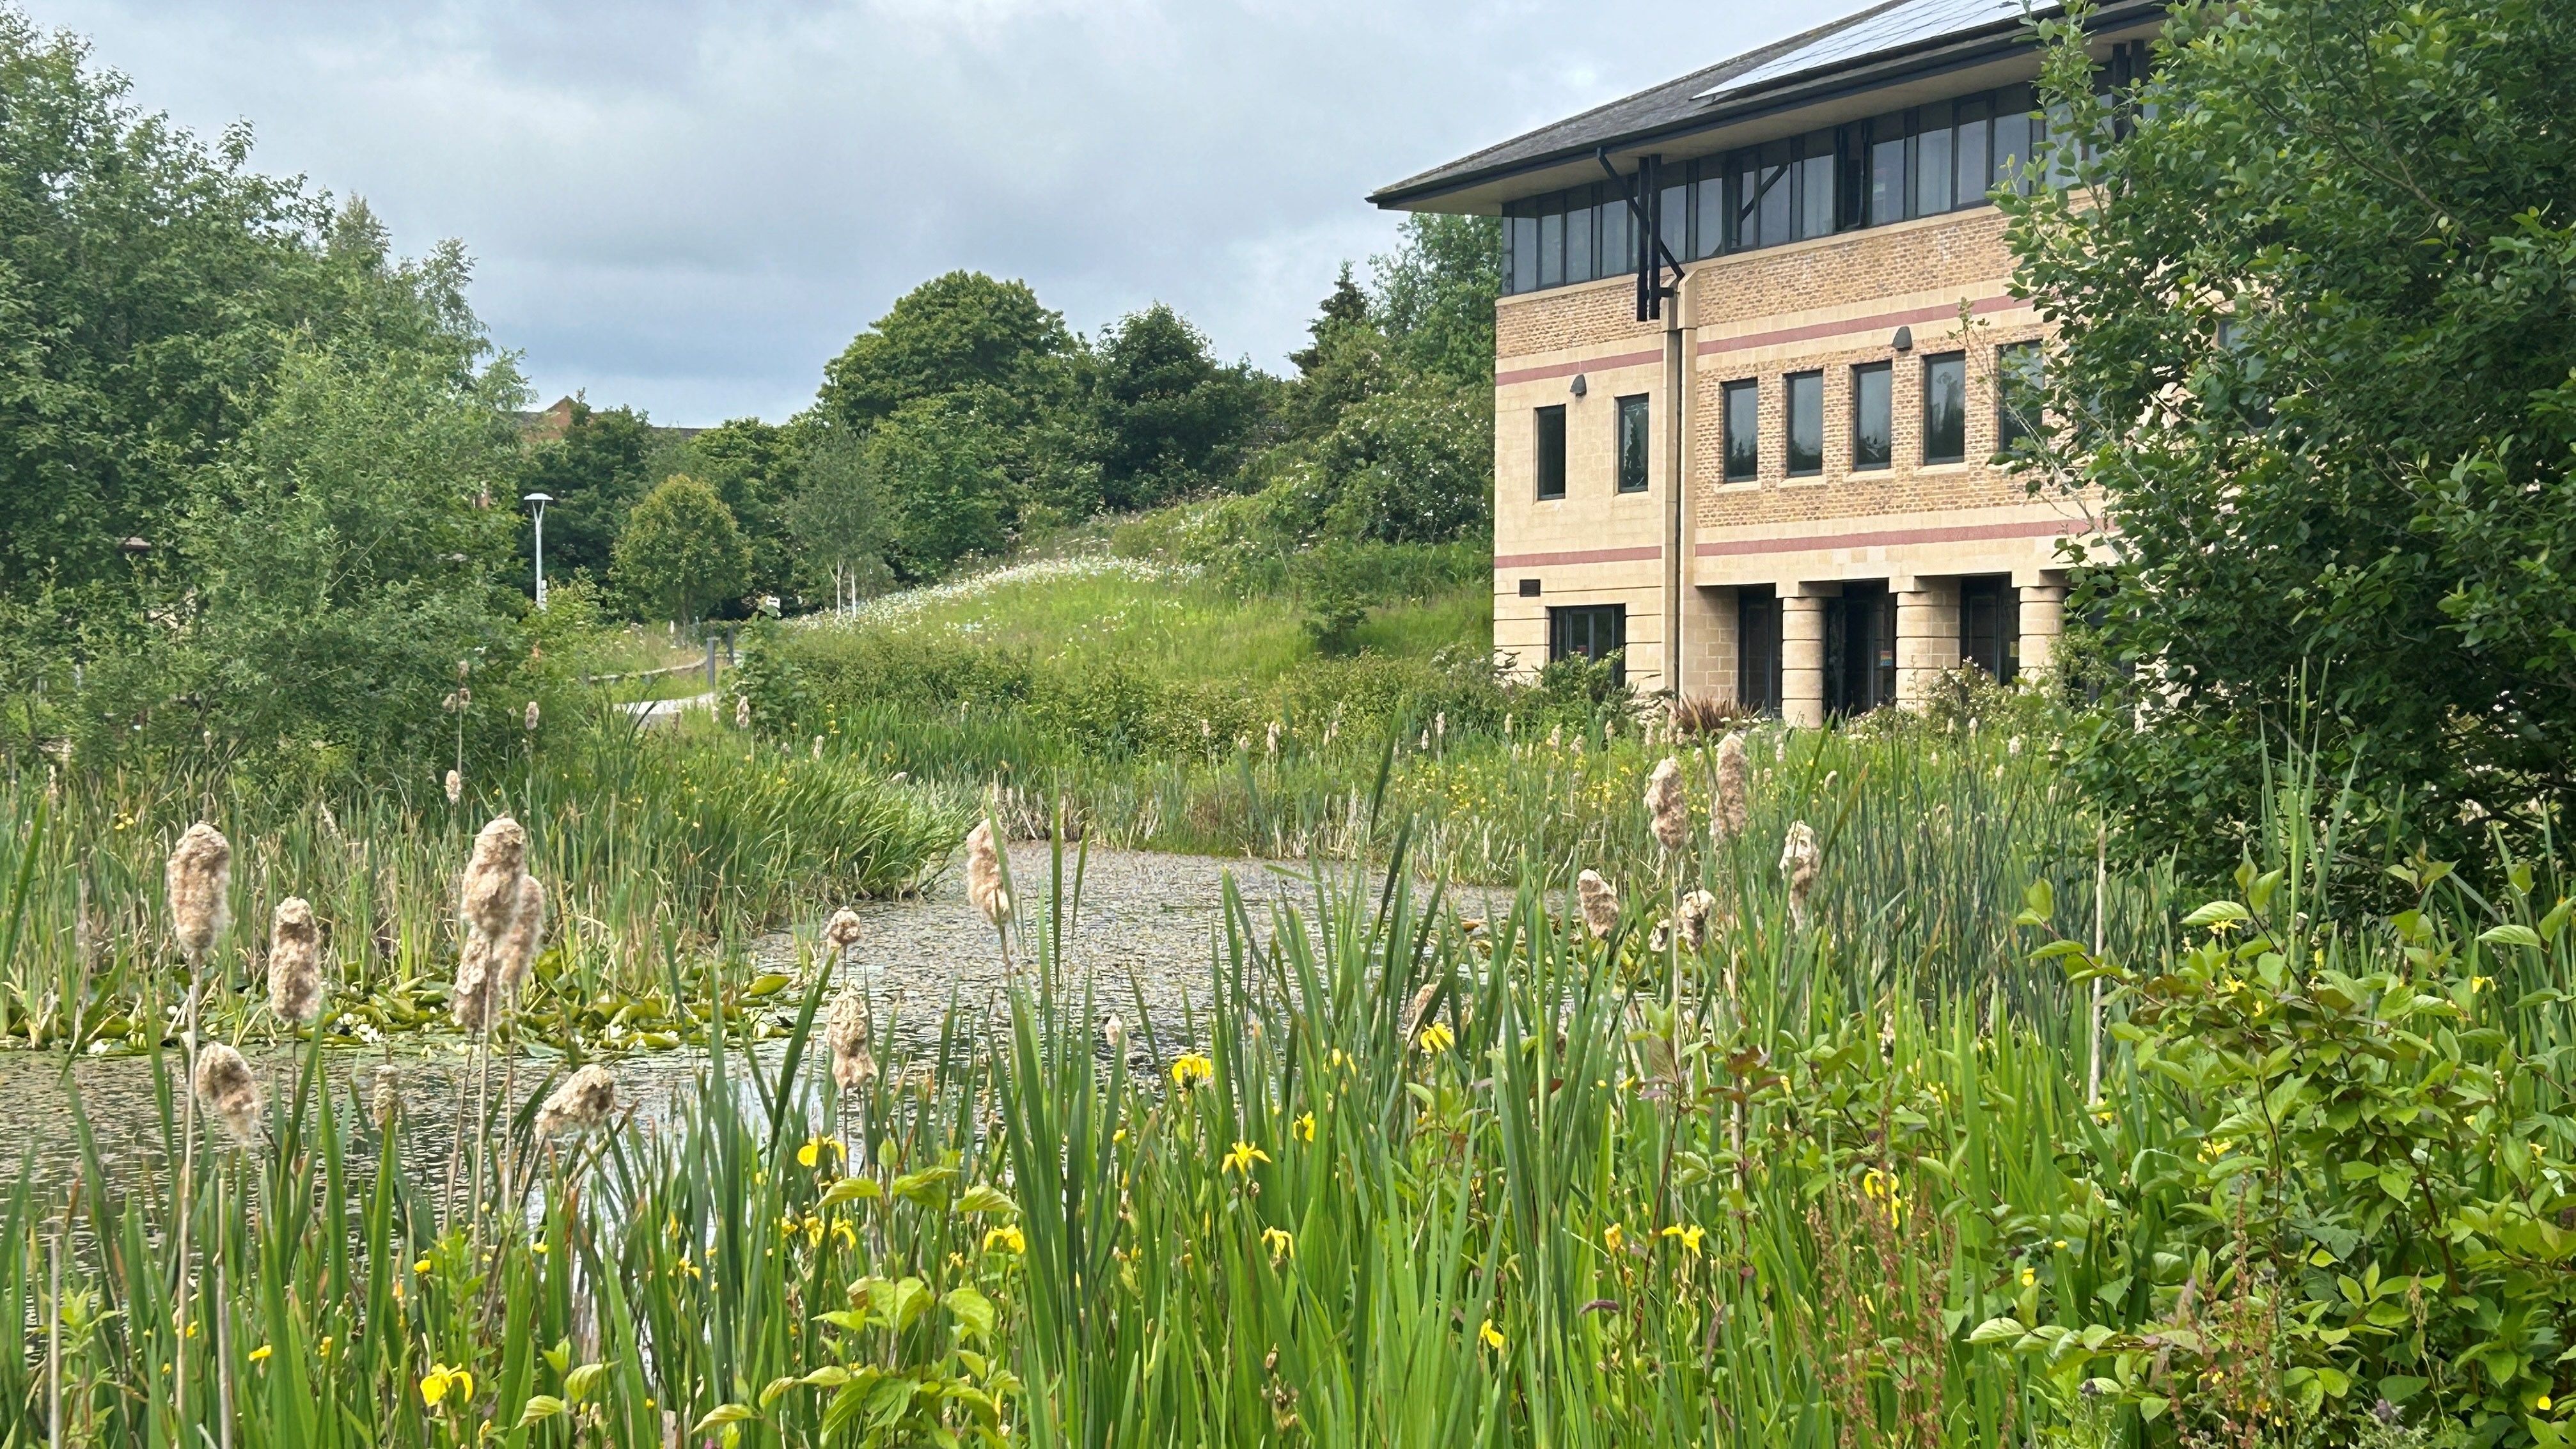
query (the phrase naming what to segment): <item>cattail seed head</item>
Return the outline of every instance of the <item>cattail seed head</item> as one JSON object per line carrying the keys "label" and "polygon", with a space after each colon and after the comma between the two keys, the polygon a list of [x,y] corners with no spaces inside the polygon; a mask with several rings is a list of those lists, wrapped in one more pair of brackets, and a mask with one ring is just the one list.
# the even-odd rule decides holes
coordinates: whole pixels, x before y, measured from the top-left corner
{"label": "cattail seed head", "polygon": [[493,940],[478,930],[469,928],[463,944],[450,1002],[452,1016],[461,1029],[480,1032],[491,1024],[495,992],[495,981]]}
{"label": "cattail seed head", "polygon": [[821,934],[823,943],[837,958],[858,941],[862,928],[861,919],[854,910],[845,907],[834,913]]}
{"label": "cattail seed head", "polygon": [[1749,820],[1749,762],[1742,732],[1729,733],[1717,748],[1717,785],[1710,825],[1712,839],[1720,844],[1743,835]]}
{"label": "cattail seed head", "polygon": [[532,699],[526,704],[523,714],[523,728],[530,733],[537,732],[540,722],[540,707],[538,702]]}
{"label": "cattail seed head", "polygon": [[869,1001],[864,989],[855,983],[844,988],[834,1001],[827,1023],[827,1035],[832,1057],[832,1072],[835,1083],[844,1092],[861,1091],[877,1074],[877,1065],[872,1049],[872,1018]]}
{"label": "cattail seed head", "polygon": [[977,910],[997,931],[1005,926],[1013,914],[1010,893],[1004,882],[1002,869],[990,822],[977,823],[966,839],[968,897]]}
{"label": "cattail seed head", "polygon": [[1649,812],[1652,832],[1665,853],[1678,853],[1688,838],[1688,805],[1682,782],[1681,768],[1674,758],[1667,756],[1653,770],[1644,794],[1644,803]]}
{"label": "cattail seed head", "polygon": [[1809,899],[1821,870],[1821,850],[1813,829],[1804,820],[1793,822],[1788,831],[1778,867],[1787,883],[1793,924],[1800,926],[1806,925]]}
{"label": "cattail seed head", "polygon": [[275,911],[268,962],[268,987],[270,1008],[283,1020],[308,1024],[318,1017],[322,994],[318,930],[309,903],[298,896],[282,900]]}
{"label": "cattail seed head", "polygon": [[1617,926],[1620,910],[1616,888],[1593,870],[1587,869],[1578,875],[1577,890],[1582,913],[1587,927],[1596,938],[1606,937]]}
{"label": "cattail seed head", "polygon": [[367,1073],[367,1115],[375,1119],[377,1132],[393,1131],[394,1118],[402,1112],[402,1075],[389,1063]]}
{"label": "cattail seed head", "polygon": [[203,958],[227,926],[231,848],[224,835],[203,821],[191,825],[179,838],[165,866],[165,883],[175,934],[183,951],[192,961]]}
{"label": "cattail seed head", "polygon": [[460,772],[452,768],[445,773],[443,787],[447,802],[452,806],[459,804],[464,790]]}
{"label": "cattail seed head", "polygon": [[1678,905],[1677,922],[1681,942],[1688,950],[1699,951],[1706,942],[1709,923],[1717,904],[1715,896],[1705,890],[1694,890],[1683,897]]}
{"label": "cattail seed head", "polygon": [[823,757],[824,737],[818,734],[812,737],[811,750],[811,758],[819,760]]}
{"label": "cattail seed head", "polygon": [[616,1108],[615,1080],[606,1067],[593,1063],[574,1072],[543,1102],[533,1128],[539,1140],[585,1133],[603,1125]]}
{"label": "cattail seed head", "polygon": [[1424,983],[1408,1002],[1400,1023],[1400,1037],[1410,1043],[1418,1029],[1440,986],[1440,980],[1436,978]]}
{"label": "cattail seed head", "polygon": [[460,884],[460,913],[468,925],[496,941],[507,931],[520,899],[519,881],[525,870],[527,840],[522,826],[505,814],[490,821],[479,832]]}
{"label": "cattail seed head", "polygon": [[244,1058],[232,1046],[213,1042],[200,1048],[194,1073],[194,1088],[202,1109],[222,1123],[234,1140],[242,1146],[254,1145],[258,1139],[261,1098],[255,1077]]}
{"label": "cattail seed head", "polygon": [[752,718],[751,702],[747,696],[737,696],[734,713],[734,724],[737,729],[746,730],[750,729]]}
{"label": "cattail seed head", "polygon": [[547,904],[545,890],[535,878],[523,874],[519,879],[518,902],[509,928],[492,943],[494,1008],[504,1010],[523,985],[534,960],[543,951]]}

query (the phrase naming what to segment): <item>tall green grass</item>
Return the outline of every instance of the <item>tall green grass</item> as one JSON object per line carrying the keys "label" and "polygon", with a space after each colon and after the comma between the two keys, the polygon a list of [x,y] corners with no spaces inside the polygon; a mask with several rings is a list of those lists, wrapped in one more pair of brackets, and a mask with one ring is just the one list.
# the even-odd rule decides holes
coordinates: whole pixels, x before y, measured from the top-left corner
{"label": "tall green grass", "polygon": [[[312,1076],[275,1106],[263,1150],[223,1153],[194,1229],[222,1314],[194,1339],[171,1328],[172,1226],[154,1188],[87,1174],[71,1202],[22,1182],[0,1217],[0,1442],[41,1442],[59,1362],[66,1429],[75,1442],[193,1442],[228,1391],[242,1444],[500,1444],[1795,1445],[2171,1442],[2173,1420],[2224,1429],[2230,1406],[2191,1387],[2270,1340],[2224,1337],[2226,1305],[2261,1301],[2224,1267],[2230,1212],[2175,1167],[2241,1130],[2206,1086],[2118,1049],[2089,1100],[2080,1001],[1974,989],[1974,972],[1914,966],[1864,914],[1792,924],[1776,873],[1733,874],[1724,854],[1676,863],[1675,878],[1736,892],[1706,951],[1652,941],[1668,890],[1632,880],[1606,940],[1533,881],[1498,919],[1470,924],[1406,868],[1376,876],[1318,868],[1313,905],[1256,915],[1230,894],[1201,1015],[1169,1021],[1062,974],[1082,856],[1065,849],[1049,882],[1020,881],[1036,969],[998,1038],[956,1011],[922,1055],[888,1055],[864,1091],[838,1096],[808,1047],[824,983],[813,977],[781,1061],[745,1063],[717,1041],[700,1089],[671,1120],[572,1147],[530,1144],[525,1113],[486,1124],[528,1205],[487,1181],[451,1197],[400,1133],[386,1139]],[[2538,1065],[2449,1152],[2541,1222],[2576,1204],[2569,1185],[2528,1164],[2576,1132],[2566,1075],[2576,1053],[2576,954],[2556,861],[2527,862],[2511,899],[2486,900],[2415,862],[2404,913],[2382,920],[2320,893],[2332,836],[2282,819],[2242,917],[2210,908],[2136,965],[2184,979],[2240,919],[2296,934],[2313,981],[2376,980],[2362,1018],[2447,1003],[2435,1035],[2484,1062],[2500,1043]],[[2136,1352],[2182,1386],[2161,1421],[2084,1391],[2012,1335],[2170,1332],[2193,1283],[2208,1304],[2199,1336]],[[2470,1411],[2491,1366],[2428,1362],[2404,1416]],[[2280,1402],[2232,1442],[2285,1442],[2352,1422],[2365,1405],[2338,1400],[2332,1413]],[[2340,1246],[2350,1276],[2430,1250],[2400,1227]],[[2488,1426],[2493,1442],[2538,1443],[2563,1412]],[[2355,1063],[2336,1082],[2377,1091],[2420,1070]],[[2554,1370],[2535,1359],[2512,1380],[2532,1404]],[[188,1424],[156,1385],[189,1375]],[[2467,1312],[2437,1298],[2421,1311],[2446,1327]],[[1856,846],[1828,830],[1828,876]],[[1783,806],[1822,819],[1831,791]]]}
{"label": "tall green grass", "polygon": [[436,1019],[456,957],[453,891],[475,831],[493,814],[514,813],[531,833],[531,868],[555,894],[553,944],[539,964],[531,1008],[548,1020],[645,1001],[669,1016],[667,962],[855,897],[905,891],[944,864],[964,821],[936,796],[889,782],[848,755],[816,760],[701,719],[642,733],[612,709],[592,717],[541,721],[514,756],[479,769],[452,806],[437,780],[388,782],[377,790],[265,798],[240,777],[76,771],[0,777],[0,1031],[34,1045],[137,1049],[164,1036],[159,1013],[178,999],[187,977],[168,933],[161,865],[176,834],[202,817],[235,843],[230,933],[221,951],[212,1024],[229,1037],[275,1029],[257,1007],[268,922],[278,900],[301,894],[325,925],[333,1030],[360,1037]]}

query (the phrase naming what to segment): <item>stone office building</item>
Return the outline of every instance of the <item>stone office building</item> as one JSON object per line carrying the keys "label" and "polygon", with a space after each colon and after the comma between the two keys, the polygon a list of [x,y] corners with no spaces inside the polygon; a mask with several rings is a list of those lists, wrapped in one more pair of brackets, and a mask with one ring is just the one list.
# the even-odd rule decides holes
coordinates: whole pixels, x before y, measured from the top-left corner
{"label": "stone office building", "polygon": [[[2005,681],[2046,668],[2067,592],[2060,543],[2092,528],[2077,502],[2037,497],[1995,460],[2024,422],[2007,379],[2038,364],[2039,319],[2006,289],[2012,266],[1991,190],[2017,184],[2045,129],[2031,88],[2041,63],[2020,0],[1896,0],[1390,185],[1371,199],[1392,209],[1500,215],[1505,235],[1504,292],[1497,309],[1495,648],[1522,672],[1549,658],[1619,651],[1633,687],[1737,701],[1801,724],[1915,698],[1941,672],[1972,661]],[[2094,51],[2114,80],[2142,61],[2158,8],[2116,0],[2094,12]]]}

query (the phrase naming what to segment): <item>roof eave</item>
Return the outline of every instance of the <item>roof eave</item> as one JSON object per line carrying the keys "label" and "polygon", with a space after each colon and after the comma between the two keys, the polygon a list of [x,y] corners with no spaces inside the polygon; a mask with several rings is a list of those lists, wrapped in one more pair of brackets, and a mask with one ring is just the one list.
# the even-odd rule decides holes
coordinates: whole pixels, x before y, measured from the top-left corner
{"label": "roof eave", "polygon": [[[1548,170],[1607,152],[1637,152],[1659,143],[1909,80],[1986,63],[2032,44],[2021,19],[1965,35],[1951,35],[1907,49],[1882,53],[1855,64],[1788,77],[1746,93],[1721,97],[1705,110],[1688,118],[1613,134],[1594,141],[1455,174],[1430,173],[1374,191],[1367,199],[1382,210],[1411,210],[1426,202],[1489,185],[1513,176]],[[2093,32],[2115,31],[2166,9],[2164,0],[2112,0],[2094,13],[2086,27]]]}

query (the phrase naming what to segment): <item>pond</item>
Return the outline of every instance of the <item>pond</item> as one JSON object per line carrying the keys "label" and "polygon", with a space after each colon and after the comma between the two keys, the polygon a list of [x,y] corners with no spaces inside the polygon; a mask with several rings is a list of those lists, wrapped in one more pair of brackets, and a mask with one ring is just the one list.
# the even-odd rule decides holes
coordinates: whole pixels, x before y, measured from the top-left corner
{"label": "pond", "polygon": [[[1262,939],[1268,939],[1272,906],[1313,907],[1313,868],[1309,864],[1093,850],[1084,866],[1078,908],[1068,932],[1064,963],[1074,982],[1091,981],[1100,1013],[1120,1013],[1141,1043],[1136,1004],[1141,1000],[1162,1042],[1157,1056],[1179,1051],[1185,1011],[1205,1008],[1212,963],[1222,945],[1223,881],[1231,873]],[[867,985],[879,1027],[902,1049],[933,1045],[951,1002],[971,1020],[994,1021],[1026,956],[1006,968],[992,931],[967,902],[959,872],[951,872],[922,896],[857,904],[864,930],[843,971]],[[153,1064],[148,1057],[67,1057],[48,1052],[0,1052],[0,1119],[41,1183],[63,1182],[78,1168],[74,1094],[110,1173],[157,1170],[163,1139]],[[537,1045],[493,1062],[487,1083],[479,1084],[469,1043],[450,1032],[393,1038],[385,1047],[331,1049],[324,1073],[342,1105],[371,1098],[377,1067],[392,1065],[406,1125],[407,1154],[444,1151],[467,1095],[479,1085],[523,1101],[556,1075],[561,1055]],[[675,1094],[691,1090],[706,1056],[693,1048],[625,1055],[612,1060],[621,1096],[648,1123],[666,1116]],[[1011,851],[1013,878],[1025,899],[1044,895],[1052,848],[1043,843],[1020,843]],[[302,1052],[283,1047],[248,1053],[270,1097],[293,1092]],[[796,937],[781,932],[759,943],[761,961],[792,970]],[[771,1040],[753,1050],[774,1068],[785,1044]],[[1069,849],[1064,861],[1070,886],[1076,855]],[[1347,881],[1346,867],[1327,867],[1335,881]],[[810,940],[819,922],[807,922],[798,931]],[[780,997],[777,1009],[792,1016],[795,1004]]]}

